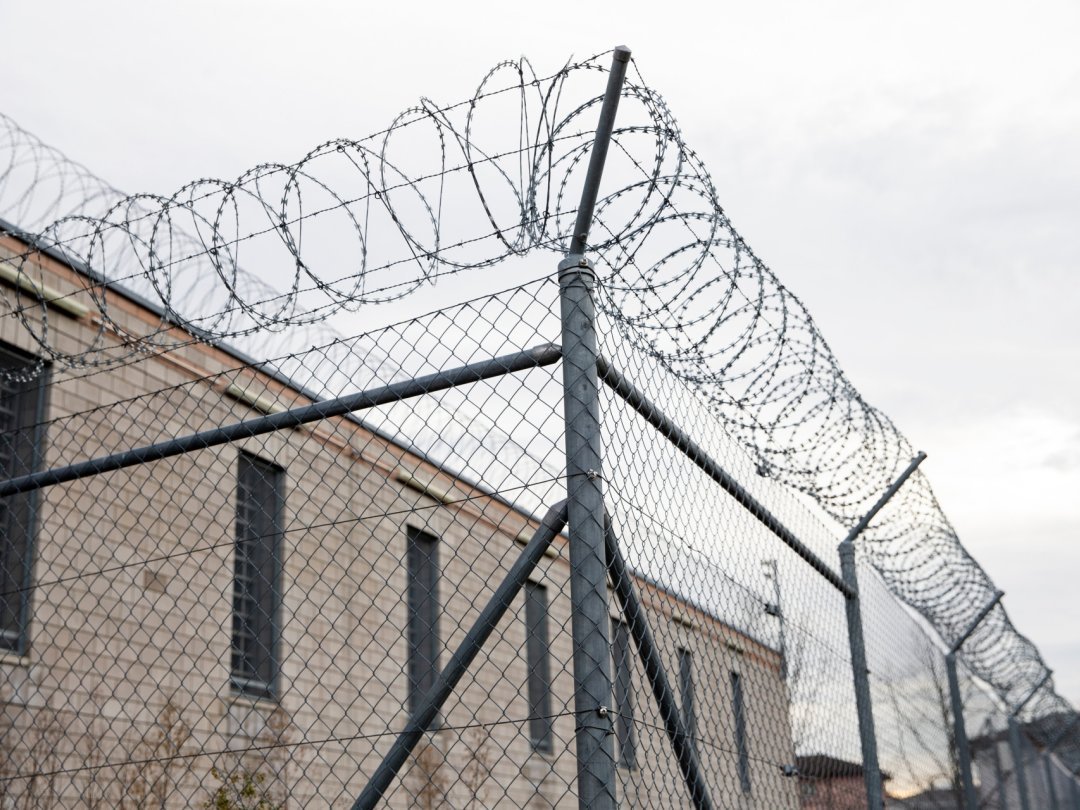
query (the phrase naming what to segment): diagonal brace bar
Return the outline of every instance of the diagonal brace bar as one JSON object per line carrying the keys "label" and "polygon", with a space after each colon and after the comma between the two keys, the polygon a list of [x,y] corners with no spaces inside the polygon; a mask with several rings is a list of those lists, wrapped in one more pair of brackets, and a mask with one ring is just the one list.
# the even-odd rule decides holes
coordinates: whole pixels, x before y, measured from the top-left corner
{"label": "diagonal brace bar", "polygon": [[552,507],[545,516],[531,539],[471,627],[459,646],[397,738],[360,795],[352,806],[352,810],[370,810],[379,802],[423,735],[432,725],[444,704],[516,596],[552,541],[567,523],[567,503],[564,499]]}
{"label": "diagonal brace bar", "polygon": [[291,428],[337,416],[521,371],[552,365],[562,358],[561,348],[555,344],[546,344],[516,353],[489,359],[397,383],[261,417],[62,467],[30,474],[0,482],[0,498],[171,457],[277,431]]}
{"label": "diagonal brace bar", "polygon": [[656,644],[649,627],[646,615],[634,587],[630,573],[621,554],[610,516],[605,515],[605,541],[608,565],[616,597],[620,604],[658,706],[665,729],[696,810],[713,810],[713,805],[695,749],[679,709]]}

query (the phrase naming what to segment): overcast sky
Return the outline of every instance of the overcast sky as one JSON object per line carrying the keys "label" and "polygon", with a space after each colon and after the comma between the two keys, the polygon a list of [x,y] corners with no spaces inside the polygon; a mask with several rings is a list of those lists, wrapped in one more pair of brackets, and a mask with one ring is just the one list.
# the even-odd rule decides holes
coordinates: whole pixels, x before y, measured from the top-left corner
{"label": "overcast sky", "polygon": [[124,190],[168,193],[195,176],[233,177],[259,161],[292,161],[325,140],[374,132],[422,95],[444,102],[465,98],[495,61],[527,54],[541,74],[619,43],[630,45],[647,81],[666,96],[689,141],[712,171],[725,210],[756,251],[807,304],[853,382],[931,456],[924,467],[967,547],[1007,593],[1006,603],[1018,627],[1041,647],[1062,693],[1080,705],[1080,327],[1080,6],[1074,2],[869,2],[697,4],[661,3],[433,3],[421,12],[409,3],[249,2],[52,2],[0,3],[4,58],[0,110]]}

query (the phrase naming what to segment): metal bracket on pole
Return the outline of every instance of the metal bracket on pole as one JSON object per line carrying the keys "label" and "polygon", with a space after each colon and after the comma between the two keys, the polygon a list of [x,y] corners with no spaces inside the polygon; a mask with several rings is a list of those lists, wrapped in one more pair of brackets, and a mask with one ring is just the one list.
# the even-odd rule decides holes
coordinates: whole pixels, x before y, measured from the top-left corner
{"label": "metal bracket on pole", "polygon": [[353,805],[351,810],[371,810],[379,802],[425,732],[431,728],[442,707],[524,584],[529,574],[538,564],[548,547],[567,523],[567,501],[561,501],[550,509],[510,570],[471,627],[452,657],[425,696]]}
{"label": "metal bracket on pole", "polygon": [[926,453],[920,451],[900,475],[886,490],[878,500],[857,524],[849,532],[844,542],[853,542],[868,526],[873,519],[899,490],[926,458]]}
{"label": "metal bracket on pole", "polygon": [[927,456],[920,452],[859,522],[854,526],[838,549],[841,562],[841,575],[847,588],[846,611],[865,783],[869,810],[883,810],[883,783],[878,757],[869,680],[869,674],[861,615],[861,608],[856,567],[854,541],[863,532],[878,513],[903,485]]}
{"label": "metal bracket on pole", "polygon": [[560,306],[563,350],[563,378],[571,601],[578,802],[582,810],[615,810],[616,775],[610,706],[612,690],[607,583],[608,572],[604,536],[601,435],[597,362],[598,353],[593,292],[596,277],[585,255],[594,210],[630,55],[628,48],[618,47],[614,52],[576,220],[567,255],[559,265]]}
{"label": "metal bracket on pole", "polygon": [[1018,704],[1011,712],[1008,719],[1010,742],[1017,790],[1022,810],[1031,810],[1030,801],[1027,791],[1026,777],[1024,773],[1024,760],[1021,743],[1018,715],[1039,690],[1048,682],[1052,675],[1052,671],[1048,669],[1042,678]]}
{"label": "metal bracket on pole", "polygon": [[694,745],[679,709],[654,638],[649,628],[647,618],[634,587],[631,576],[619,549],[617,540],[609,517],[607,516],[605,538],[609,569],[616,597],[620,604],[658,706],[663,723],[691,797],[691,801],[695,810],[713,810],[713,805]]}
{"label": "metal bracket on pole", "polygon": [[961,635],[954,643],[948,652],[951,654],[956,654],[974,631],[990,612],[1000,601],[1004,595],[1004,591],[998,590],[992,598],[976,616]]}
{"label": "metal bracket on pole", "polygon": [[956,655],[963,644],[1003,597],[1004,592],[999,590],[979,612],[949,650],[945,657],[956,746],[957,764],[959,769],[965,806],[968,810],[978,810],[978,800],[972,776],[970,746],[966,731],[962,701],[956,664]]}
{"label": "metal bracket on pole", "polygon": [[777,559],[762,560],[768,570],[767,577],[771,579],[773,584],[774,601],[771,605],[767,605],[765,610],[766,614],[775,616],[778,622],[779,638],[779,648],[781,663],[781,679],[786,682],[789,674],[787,645],[785,630],[786,619],[781,602],[781,591]]}

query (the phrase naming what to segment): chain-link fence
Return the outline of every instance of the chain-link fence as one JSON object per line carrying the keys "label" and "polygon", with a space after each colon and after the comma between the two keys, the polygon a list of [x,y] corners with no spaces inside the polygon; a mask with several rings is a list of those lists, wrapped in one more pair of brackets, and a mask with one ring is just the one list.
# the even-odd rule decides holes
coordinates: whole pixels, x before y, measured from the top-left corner
{"label": "chain-link fence", "polygon": [[[469,102],[439,108],[427,101],[369,140],[324,144],[293,166],[262,166],[232,183],[199,181],[170,198],[124,197],[6,121],[0,290],[7,310],[0,329],[0,807],[331,807],[1079,808],[1080,729],[1033,646],[1013,629],[992,585],[955,539],[906,440],[846,382],[806,313],[735,233],[668,111],[618,50],[539,79],[522,63],[496,68]],[[415,302],[436,278],[444,290],[467,271],[500,267],[518,276],[502,292],[433,300],[426,315]],[[279,250],[293,262],[284,295],[240,269]],[[359,328],[343,314],[400,299],[397,322]],[[482,144],[477,127],[508,103],[521,127]],[[342,258],[337,228],[357,235],[355,256]],[[330,316],[353,326],[347,339],[317,325]],[[316,269],[333,252],[334,274]]]}

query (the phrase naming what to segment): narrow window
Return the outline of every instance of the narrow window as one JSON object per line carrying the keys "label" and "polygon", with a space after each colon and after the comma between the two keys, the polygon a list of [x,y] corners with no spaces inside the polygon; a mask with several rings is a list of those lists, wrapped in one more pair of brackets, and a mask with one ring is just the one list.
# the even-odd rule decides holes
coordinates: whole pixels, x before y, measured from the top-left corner
{"label": "narrow window", "polygon": [[[33,359],[0,346],[0,481],[32,473],[39,468],[44,434],[44,410],[46,379],[44,371],[33,375]],[[30,591],[36,518],[37,491],[0,498],[0,649],[24,655],[27,647],[30,606]]]}
{"label": "narrow window", "polygon": [[279,618],[281,553],[284,513],[284,469],[247,453],[240,453],[238,463],[233,598],[231,677],[233,688],[243,694],[259,698],[274,698],[278,670]]}
{"label": "narrow window", "polygon": [[745,793],[749,793],[751,789],[745,717],[743,692],[740,673],[732,671],[730,674],[732,690],[736,748],[738,757],[738,771],[741,789]]}
{"label": "narrow window", "polygon": [[525,587],[526,639],[526,651],[528,674],[529,730],[530,742],[537,751],[552,752],[552,722],[550,680],[547,589],[542,585],[527,580]]}
{"label": "narrow window", "polygon": [[688,649],[678,648],[678,655],[679,681],[683,720],[692,748],[697,752],[697,734],[694,698],[693,665],[692,654]]}
{"label": "narrow window", "polygon": [[612,631],[612,645],[614,661],[614,683],[615,723],[616,741],[618,745],[617,761],[620,766],[630,769],[636,768],[636,748],[632,678],[632,661],[629,628],[624,622],[613,622]]}
{"label": "narrow window", "polygon": [[439,658],[440,648],[438,626],[439,601],[438,592],[439,569],[438,564],[438,539],[435,535],[407,526],[408,604],[408,644],[409,711],[414,712],[419,706],[420,701],[434,683],[439,670]]}

